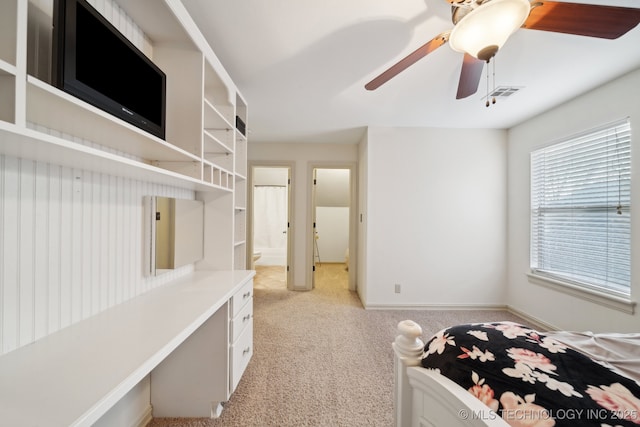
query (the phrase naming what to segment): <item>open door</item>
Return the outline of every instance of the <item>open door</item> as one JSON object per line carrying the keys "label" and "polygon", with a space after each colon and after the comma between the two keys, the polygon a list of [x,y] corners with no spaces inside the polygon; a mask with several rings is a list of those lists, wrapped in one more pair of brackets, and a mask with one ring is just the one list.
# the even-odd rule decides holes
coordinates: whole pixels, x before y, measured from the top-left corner
{"label": "open door", "polygon": [[[317,215],[316,210],[316,200],[317,178],[317,170],[316,168],[313,169],[312,186],[311,196],[312,210],[311,208],[312,216],[312,239],[313,243],[312,258],[312,276],[311,274],[312,281],[311,286],[313,290],[315,287],[315,276],[316,268],[319,266],[320,262],[317,243],[318,236],[316,224]],[[318,263],[315,261],[318,260]]]}
{"label": "open door", "polygon": [[349,248],[355,235],[352,229],[355,222],[354,217],[353,200],[354,192],[352,187],[353,167],[327,165],[322,167],[314,167],[312,171],[311,202],[311,253],[313,257],[311,265],[312,271],[311,278],[312,288],[323,285],[323,281],[327,280],[340,281],[344,280],[351,290],[356,289],[352,279],[356,276],[350,271]]}
{"label": "open door", "polygon": [[292,244],[291,221],[292,213],[291,172],[291,167],[287,167],[287,179],[286,183],[287,201],[287,217],[285,233],[286,233],[286,263],[285,284],[287,288],[292,289],[293,285],[292,278],[291,279],[292,271],[291,267],[292,263]]}
{"label": "open door", "polygon": [[289,287],[291,283],[290,276],[291,244],[290,233],[291,223],[290,219],[291,211],[291,167],[262,166],[252,165],[252,194],[251,215],[252,221],[251,234],[252,268],[256,270],[256,285],[262,276],[269,286],[282,287]]}

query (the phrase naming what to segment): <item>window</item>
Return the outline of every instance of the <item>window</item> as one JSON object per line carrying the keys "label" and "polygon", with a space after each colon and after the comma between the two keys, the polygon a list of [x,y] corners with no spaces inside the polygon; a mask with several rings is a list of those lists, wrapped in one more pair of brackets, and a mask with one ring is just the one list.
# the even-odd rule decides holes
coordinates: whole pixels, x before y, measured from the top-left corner
{"label": "window", "polygon": [[531,152],[531,267],[532,273],[581,287],[620,296],[629,296],[631,256],[630,251],[630,194],[631,166],[630,151],[631,130],[628,119],[565,140]]}

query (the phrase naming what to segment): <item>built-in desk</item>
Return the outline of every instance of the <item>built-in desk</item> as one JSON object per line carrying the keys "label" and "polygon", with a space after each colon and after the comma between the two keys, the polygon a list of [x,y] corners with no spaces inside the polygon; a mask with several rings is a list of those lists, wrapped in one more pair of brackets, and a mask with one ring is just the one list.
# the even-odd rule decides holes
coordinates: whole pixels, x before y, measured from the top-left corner
{"label": "built-in desk", "polygon": [[[254,271],[238,271],[196,272],[70,326],[0,357],[0,424],[13,427],[26,426],[88,426],[94,423],[110,408],[177,349],[214,316],[224,324],[222,336],[208,337],[228,354],[230,347],[228,331],[230,306],[240,292],[250,289]],[[224,366],[222,372],[229,372],[229,366]],[[223,375],[222,381],[229,382],[228,376]]]}

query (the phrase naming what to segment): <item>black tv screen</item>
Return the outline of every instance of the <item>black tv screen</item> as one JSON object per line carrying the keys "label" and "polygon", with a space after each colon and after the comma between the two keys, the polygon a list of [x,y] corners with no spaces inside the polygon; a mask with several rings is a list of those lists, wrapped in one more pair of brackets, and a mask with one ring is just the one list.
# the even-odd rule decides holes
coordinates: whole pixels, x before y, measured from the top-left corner
{"label": "black tv screen", "polygon": [[54,4],[54,54],[53,85],[160,138],[165,139],[165,118],[166,76],[155,64],[141,52],[85,0],[56,0]]}

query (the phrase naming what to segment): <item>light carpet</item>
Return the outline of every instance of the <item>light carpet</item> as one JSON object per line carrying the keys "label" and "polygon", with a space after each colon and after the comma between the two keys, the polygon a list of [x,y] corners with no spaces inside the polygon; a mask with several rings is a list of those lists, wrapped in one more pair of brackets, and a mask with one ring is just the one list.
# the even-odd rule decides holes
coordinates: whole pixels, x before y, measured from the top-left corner
{"label": "light carpet", "polygon": [[335,271],[326,275],[333,280],[316,280],[316,289],[308,292],[289,291],[284,288],[256,286],[254,292],[254,354],[243,377],[219,419],[154,419],[148,427],[281,426],[357,426],[393,426],[393,357],[391,344],[395,338],[398,321],[409,319],[415,320],[422,326],[426,337],[449,325],[471,322],[507,320],[526,323],[523,319],[504,311],[365,310],[356,294],[348,290],[345,270],[343,275]]}

